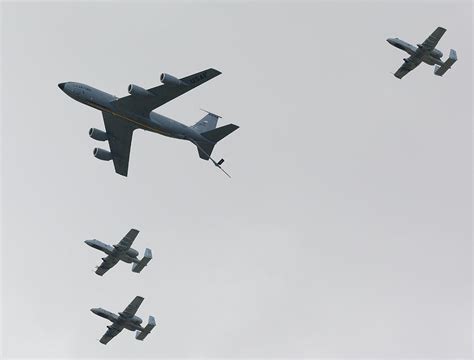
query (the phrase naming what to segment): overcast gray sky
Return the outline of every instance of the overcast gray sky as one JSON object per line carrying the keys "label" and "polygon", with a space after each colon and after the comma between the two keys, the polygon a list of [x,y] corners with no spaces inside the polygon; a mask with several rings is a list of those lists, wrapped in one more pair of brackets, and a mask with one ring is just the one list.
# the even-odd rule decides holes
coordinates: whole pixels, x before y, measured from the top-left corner
{"label": "overcast gray sky", "polygon": [[[470,2],[349,2],[266,3],[257,1],[237,3],[2,3],[2,11],[2,349],[4,357],[289,357],[466,358],[471,355],[472,329],[471,215],[472,7]],[[156,111],[190,125],[202,117],[201,107],[223,116],[219,124],[235,123],[242,127],[215,147],[215,155],[226,159],[225,168],[234,176],[231,180],[200,159],[193,145],[139,130],[134,133],[128,179],[115,175],[112,164],[93,159],[92,150],[97,144],[87,136],[89,127],[103,128],[101,113],[69,98],[56,87],[59,82],[79,81],[123,97],[130,82],[147,88],[158,84],[161,71],[181,77],[212,66],[224,74]],[[387,37],[399,37],[414,44],[422,42],[438,25],[448,29],[438,46],[445,54],[456,48],[459,60],[443,78],[434,76],[432,68],[423,64],[400,81],[392,76],[407,55],[385,42]],[[139,276],[122,262],[102,278],[92,273],[102,255],[82,242],[91,238],[115,244],[132,226],[142,231],[133,246],[142,253],[145,246],[153,249],[154,259]],[[146,298],[137,315],[145,319],[153,313],[159,324],[143,343],[125,330],[105,347],[97,341],[110,323],[88,311],[99,306],[115,312],[122,310],[136,294]]]}

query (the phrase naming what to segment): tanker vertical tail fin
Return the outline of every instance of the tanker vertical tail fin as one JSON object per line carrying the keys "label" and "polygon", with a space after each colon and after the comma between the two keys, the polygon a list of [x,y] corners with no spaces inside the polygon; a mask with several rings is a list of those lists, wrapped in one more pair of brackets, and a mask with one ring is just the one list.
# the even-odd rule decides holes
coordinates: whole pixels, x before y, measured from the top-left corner
{"label": "tanker vertical tail fin", "polygon": [[200,133],[208,131],[215,129],[219,118],[221,118],[220,116],[210,112],[206,110],[200,109],[207,113],[204,117],[191,127],[194,129],[198,132]]}

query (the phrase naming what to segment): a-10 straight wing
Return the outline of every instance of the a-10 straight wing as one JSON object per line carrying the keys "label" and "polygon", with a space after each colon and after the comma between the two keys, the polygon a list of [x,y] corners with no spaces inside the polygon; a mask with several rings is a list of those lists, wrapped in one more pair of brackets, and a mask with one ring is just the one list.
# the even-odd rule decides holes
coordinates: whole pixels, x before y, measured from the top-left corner
{"label": "a-10 straight wing", "polygon": [[103,275],[109,270],[113,267],[119,262],[119,258],[111,255],[109,255],[101,259],[103,260],[100,266],[96,269],[95,273],[98,275],[102,276]]}
{"label": "a-10 straight wing", "polygon": [[446,29],[441,27],[437,27],[437,29],[433,31],[433,32],[421,45],[421,50],[422,48],[425,52],[429,52],[435,49],[436,46],[446,31]]}
{"label": "a-10 straight wing", "polygon": [[126,317],[133,317],[136,313],[138,310],[144,299],[144,298],[140,296],[136,296],[132,301],[125,309],[125,310],[121,313],[120,314]]}
{"label": "a-10 straight wing", "polygon": [[114,246],[117,249],[121,251],[125,251],[129,249],[138,235],[139,234],[139,230],[133,229],[131,229],[122,239],[118,244]]}
{"label": "a-10 straight wing", "polygon": [[394,76],[400,79],[404,77],[407,74],[414,69],[422,62],[421,57],[414,54],[415,55],[412,55],[406,59],[404,59],[404,63],[402,65],[394,74]]}
{"label": "a-10 straight wing", "polygon": [[106,332],[101,338],[99,341],[103,344],[107,344],[108,342],[122,331],[124,327],[117,324],[118,323],[114,323],[111,325],[107,326],[108,330]]}

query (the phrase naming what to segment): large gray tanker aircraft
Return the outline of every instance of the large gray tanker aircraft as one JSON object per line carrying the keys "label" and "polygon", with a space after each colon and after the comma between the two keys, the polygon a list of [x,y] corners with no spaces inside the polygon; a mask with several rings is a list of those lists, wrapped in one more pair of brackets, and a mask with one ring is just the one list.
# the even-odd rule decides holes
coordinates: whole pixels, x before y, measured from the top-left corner
{"label": "large gray tanker aircraft", "polygon": [[422,61],[429,65],[434,65],[434,74],[440,76],[444,75],[446,71],[450,69],[453,64],[457,61],[457,55],[455,50],[451,49],[448,59],[444,63],[441,59],[444,54],[439,50],[435,48],[437,44],[446,31],[443,27],[438,27],[422,44],[412,45],[398,38],[388,38],[387,41],[392,45],[406,52],[410,55],[408,58],[404,58],[404,63],[397,71],[394,76],[400,79],[404,77],[409,72],[416,68]]}
{"label": "large gray tanker aircraft", "polygon": [[231,124],[216,128],[219,116],[209,112],[202,119],[192,126],[188,126],[152,111],[156,108],[221,74],[221,72],[211,68],[180,79],[165,73],[161,74],[160,79],[163,84],[149,89],[145,89],[133,84],[128,85],[129,96],[119,98],[84,84],[73,82],[66,82],[58,84],[59,88],[72,98],[102,112],[105,126],[105,132],[94,128],[89,129],[89,136],[95,140],[109,142],[110,151],[99,148],[93,149],[93,155],[98,159],[107,161],[113,160],[116,173],[124,176],[128,175],[129,157],[133,131],[138,128],[170,137],[189,141],[196,145],[200,159],[210,160],[229,176],[221,167],[224,160],[215,161],[211,156],[213,149],[217,142],[236,130],[238,126]]}

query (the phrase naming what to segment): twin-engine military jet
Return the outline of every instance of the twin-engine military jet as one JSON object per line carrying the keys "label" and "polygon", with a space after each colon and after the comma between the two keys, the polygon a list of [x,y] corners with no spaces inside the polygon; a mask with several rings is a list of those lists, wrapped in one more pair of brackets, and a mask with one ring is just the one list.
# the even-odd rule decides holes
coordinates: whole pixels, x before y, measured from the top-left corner
{"label": "twin-engine military jet", "polygon": [[135,129],[142,129],[170,137],[189,141],[196,145],[200,159],[210,160],[229,176],[221,167],[224,160],[215,161],[211,156],[213,149],[217,142],[236,130],[238,126],[231,124],[216,128],[219,116],[209,112],[202,119],[192,126],[188,126],[151,111],[160,106],[221,74],[222,73],[212,68],[180,79],[165,73],[161,74],[160,80],[164,84],[147,90],[131,83],[128,87],[129,96],[119,98],[84,84],[73,82],[58,83],[59,88],[72,98],[78,101],[101,111],[103,116],[105,127],[105,132],[94,128],[89,129],[89,136],[97,141],[109,141],[110,151],[99,148],[93,149],[93,155],[98,159],[107,161],[113,160],[116,173],[127,177],[132,136]]}
{"label": "twin-engine military jet", "polygon": [[441,59],[444,54],[439,50],[435,48],[437,44],[446,31],[443,27],[438,27],[422,44],[418,44],[416,47],[398,38],[392,38],[386,39],[390,44],[406,52],[410,55],[408,58],[404,58],[404,63],[397,71],[394,76],[400,79],[404,77],[409,72],[416,68],[422,61],[429,65],[435,65],[434,70],[434,74],[440,76],[444,75],[446,71],[450,69],[453,64],[457,61],[457,55],[455,50],[451,49],[448,59],[444,63]]}
{"label": "twin-engine military jet", "polygon": [[141,260],[138,259],[138,251],[130,247],[140,231],[132,228],[123,239],[117,244],[112,246],[105,244],[98,240],[94,239],[85,241],[86,244],[107,254],[107,257],[102,258],[103,262],[97,268],[95,273],[101,276],[103,275],[120,261],[123,261],[127,263],[133,263],[132,271],[138,273],[145,267],[152,258],[152,251],[147,247]]}
{"label": "twin-engine military jet", "polygon": [[136,296],[133,301],[129,304],[123,312],[119,312],[118,315],[101,308],[92,308],[91,311],[95,314],[111,321],[112,325],[107,326],[108,329],[99,341],[103,344],[107,344],[110,340],[121,332],[125,328],[131,331],[137,331],[136,336],[136,340],[143,340],[151,331],[156,325],[155,320],[153,316],[149,316],[148,324],[144,327],[141,327],[142,319],[135,315],[137,311],[144,299],[144,297]]}

